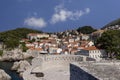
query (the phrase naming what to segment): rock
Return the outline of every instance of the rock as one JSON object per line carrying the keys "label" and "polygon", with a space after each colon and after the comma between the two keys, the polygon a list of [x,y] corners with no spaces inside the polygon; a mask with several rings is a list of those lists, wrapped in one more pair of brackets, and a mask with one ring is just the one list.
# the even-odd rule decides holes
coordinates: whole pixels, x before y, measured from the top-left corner
{"label": "rock", "polygon": [[20,61],[18,70],[16,71],[18,72],[21,73],[19,72],[24,72],[26,69],[30,67],[30,63],[28,61],[24,60],[25,61]]}
{"label": "rock", "polygon": [[6,74],[4,70],[0,69],[0,80],[11,80],[11,78],[7,73]]}
{"label": "rock", "polygon": [[17,70],[19,67],[20,63],[18,62],[14,62],[13,66],[12,66],[11,70]]}
{"label": "rock", "polygon": [[21,77],[23,77],[23,72],[22,72],[18,75]]}
{"label": "rock", "polygon": [[26,59],[32,57],[32,55],[28,53],[23,53],[23,58]]}
{"label": "rock", "polygon": [[23,52],[19,50],[17,51],[18,50],[14,50],[12,51],[4,51],[3,55],[0,57],[0,61],[14,61],[21,60],[31,57],[31,54],[27,53],[23,53]]}
{"label": "rock", "polygon": [[29,62],[25,60],[22,61],[16,62],[14,62],[14,63],[11,69],[11,70],[15,70],[19,73],[20,73],[21,76],[22,74],[25,70],[31,66]]}

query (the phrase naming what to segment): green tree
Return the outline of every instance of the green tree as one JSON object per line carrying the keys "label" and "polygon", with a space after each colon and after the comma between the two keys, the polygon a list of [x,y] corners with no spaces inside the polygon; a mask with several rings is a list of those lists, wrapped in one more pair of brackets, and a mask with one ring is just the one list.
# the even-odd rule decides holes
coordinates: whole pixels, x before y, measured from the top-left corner
{"label": "green tree", "polygon": [[21,44],[21,48],[23,52],[26,52],[28,49],[25,44],[24,42],[22,43]]}
{"label": "green tree", "polygon": [[19,41],[24,38],[26,38],[27,34],[32,33],[41,33],[41,31],[34,30],[26,28],[18,28],[16,29],[3,32],[0,33],[0,42],[4,42],[2,43],[4,44],[6,49],[13,49],[19,46]]}
{"label": "green tree", "polygon": [[4,55],[3,54],[3,50],[0,50],[0,56]]}
{"label": "green tree", "polygon": [[84,27],[80,27],[76,30],[80,33],[87,34],[89,34],[93,32],[97,30],[95,29],[90,26],[82,26]]}
{"label": "green tree", "polygon": [[9,38],[4,41],[5,47],[6,49],[10,49],[10,50],[15,48],[19,46],[19,40],[17,39]]}
{"label": "green tree", "polygon": [[120,56],[120,37],[119,33],[120,35],[120,30],[111,30],[104,32],[101,37],[97,39],[96,44],[98,46],[104,49],[106,49],[107,53],[109,58],[119,58]]}

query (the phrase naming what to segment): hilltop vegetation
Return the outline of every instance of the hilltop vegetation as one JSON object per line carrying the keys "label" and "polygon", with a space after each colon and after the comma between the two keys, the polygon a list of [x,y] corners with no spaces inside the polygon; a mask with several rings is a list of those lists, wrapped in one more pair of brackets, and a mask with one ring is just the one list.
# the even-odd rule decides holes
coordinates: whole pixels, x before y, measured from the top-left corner
{"label": "hilltop vegetation", "polygon": [[97,40],[97,46],[98,46],[106,50],[108,54],[108,57],[111,58],[115,58],[120,59],[120,37],[119,33],[120,35],[120,30],[109,30],[105,32],[104,32],[101,37]]}
{"label": "hilltop vegetation", "polygon": [[0,33],[0,41],[4,43],[3,44],[6,46],[3,48],[11,49],[15,49],[13,48],[18,47],[19,43],[19,40],[23,38],[26,38],[26,35],[29,33],[41,33],[41,31],[33,30],[34,29],[22,28],[18,28],[14,30],[11,30],[3,32]]}
{"label": "hilltop vegetation", "polygon": [[82,26],[84,27],[80,27],[76,30],[80,33],[87,34],[89,34],[93,32],[97,30],[90,26]]}
{"label": "hilltop vegetation", "polygon": [[110,26],[120,25],[120,18],[118,19],[113,21],[109,23],[102,28],[103,29]]}

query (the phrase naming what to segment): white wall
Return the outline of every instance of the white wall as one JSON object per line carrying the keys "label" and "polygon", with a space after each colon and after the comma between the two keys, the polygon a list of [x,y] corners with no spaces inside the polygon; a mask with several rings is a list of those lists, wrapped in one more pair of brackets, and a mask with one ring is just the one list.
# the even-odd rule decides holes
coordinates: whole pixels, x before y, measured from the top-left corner
{"label": "white wall", "polygon": [[104,50],[92,50],[90,51],[89,52],[89,57],[96,59],[96,61],[98,61],[102,60],[102,56],[106,53],[105,52]]}

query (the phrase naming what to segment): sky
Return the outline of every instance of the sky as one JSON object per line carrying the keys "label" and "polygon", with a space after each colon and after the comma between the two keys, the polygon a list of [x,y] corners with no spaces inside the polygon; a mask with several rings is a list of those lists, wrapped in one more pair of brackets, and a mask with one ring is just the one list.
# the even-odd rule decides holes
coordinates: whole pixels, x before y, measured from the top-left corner
{"label": "sky", "polygon": [[0,0],[0,31],[4,31],[23,27],[30,28],[38,30],[41,30],[45,32],[58,32],[67,30],[76,29],[83,26],[91,26],[97,29],[99,29],[103,27],[103,26],[116,19],[120,18],[120,0]]}

